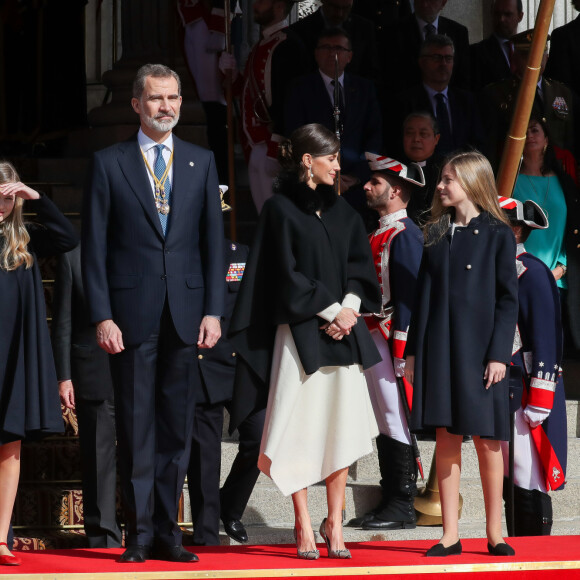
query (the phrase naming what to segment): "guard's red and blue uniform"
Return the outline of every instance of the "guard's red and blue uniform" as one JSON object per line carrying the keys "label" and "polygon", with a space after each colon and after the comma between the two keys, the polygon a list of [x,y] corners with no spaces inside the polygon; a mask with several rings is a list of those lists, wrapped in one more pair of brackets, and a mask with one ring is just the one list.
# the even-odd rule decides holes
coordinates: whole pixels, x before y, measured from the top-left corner
{"label": "guard's red and blue uniform", "polygon": [[[561,489],[565,482],[567,455],[567,426],[564,388],[561,369],[563,335],[560,311],[560,298],[553,274],[541,260],[526,252],[523,244],[518,244],[517,255],[519,313],[511,363],[522,370],[524,388],[521,408],[516,412],[514,441],[515,449],[514,481],[516,486],[514,499],[516,535],[549,535],[552,517],[551,500],[546,491]],[[542,423],[534,427],[524,418],[526,408],[537,410],[546,417]],[[504,459],[507,475],[507,444],[503,443]]]}
{"label": "guard's red and blue uniform", "polygon": [[[420,230],[407,215],[404,209],[380,218],[379,223],[380,227],[369,236],[375,266],[382,294],[382,312],[365,318],[370,331],[378,331],[389,346],[391,355],[389,360],[373,367],[373,375],[384,375],[384,364],[394,365],[403,360],[415,291],[415,287],[423,249],[423,237]],[[410,409],[412,401],[412,386],[405,380],[407,399]],[[405,420],[405,431],[409,432]],[[406,441],[411,441],[407,434]],[[379,430],[383,431],[379,422]],[[400,377],[403,373],[397,373]]]}
{"label": "guard's red and blue uniform", "polygon": [[397,377],[405,383],[405,397],[410,407],[412,399],[412,386],[403,379],[404,364],[403,360],[415,291],[416,282],[423,250],[423,235],[416,225],[407,215],[404,209],[380,218],[378,229],[369,236],[373,257],[382,294],[382,305],[381,312],[364,317],[383,360],[365,372],[370,396],[380,433],[377,439],[378,460],[381,474],[382,500],[376,509],[362,518],[362,529],[388,529],[415,528],[416,520],[413,504],[416,493],[416,464],[402,398],[397,387]]}

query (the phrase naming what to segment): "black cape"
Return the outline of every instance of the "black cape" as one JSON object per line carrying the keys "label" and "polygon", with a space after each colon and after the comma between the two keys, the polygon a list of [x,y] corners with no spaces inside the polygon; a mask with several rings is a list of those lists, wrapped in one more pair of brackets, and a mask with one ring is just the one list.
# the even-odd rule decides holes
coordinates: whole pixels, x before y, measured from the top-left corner
{"label": "black cape", "polygon": [[12,271],[0,270],[0,292],[3,298],[3,304],[0,315],[0,444],[22,439],[63,431],[63,422],[58,391],[58,385],[46,318],[45,302],[41,276],[37,263],[37,257],[43,257],[70,250],[78,243],[78,239],[70,223],[47,197],[42,196],[38,201],[28,202],[31,211],[36,211],[42,226],[33,224],[26,226],[31,238],[27,248],[34,256],[34,265],[28,269],[22,266]]}
{"label": "black cape", "polygon": [[234,429],[253,409],[266,404],[275,334],[278,324],[289,324],[304,371],[310,375],[323,366],[343,366],[359,363],[367,369],[381,360],[365,323],[356,324],[352,333],[341,341],[332,340],[319,328],[325,321],[316,315],[335,302],[341,303],[347,293],[357,294],[361,299],[361,312],[377,312],[380,307],[380,295],[369,244],[362,221],[345,200],[337,196],[331,186],[320,186],[315,190],[284,175],[275,186],[276,194],[264,205],[242,282],[230,328],[230,337],[239,355],[230,429]]}

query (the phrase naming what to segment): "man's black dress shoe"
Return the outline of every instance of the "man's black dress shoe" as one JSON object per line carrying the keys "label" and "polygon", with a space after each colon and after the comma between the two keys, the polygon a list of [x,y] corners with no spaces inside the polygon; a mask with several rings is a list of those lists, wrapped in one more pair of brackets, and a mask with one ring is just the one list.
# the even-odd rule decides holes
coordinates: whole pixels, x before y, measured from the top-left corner
{"label": "man's black dress shoe", "polygon": [[505,542],[496,544],[497,545],[493,546],[488,542],[487,546],[489,554],[496,556],[515,556],[515,550]]}
{"label": "man's black dress shoe", "polygon": [[460,555],[462,552],[462,546],[460,540],[458,542],[448,547],[444,547],[442,543],[437,543],[428,550],[425,555],[427,557],[442,557],[454,555]]}
{"label": "man's black dress shoe", "polygon": [[243,524],[240,520],[223,520],[224,528],[227,535],[234,540],[240,543],[248,543],[248,536],[245,528]]}
{"label": "man's black dress shoe", "polygon": [[132,546],[128,546],[123,554],[119,557],[119,562],[128,563],[144,563],[149,556],[150,549],[149,546],[139,545],[134,545]]}
{"label": "man's black dress shoe", "polygon": [[188,563],[189,562],[199,562],[199,557],[195,554],[186,550],[181,544],[177,546],[156,546],[151,555],[152,559],[174,562]]}

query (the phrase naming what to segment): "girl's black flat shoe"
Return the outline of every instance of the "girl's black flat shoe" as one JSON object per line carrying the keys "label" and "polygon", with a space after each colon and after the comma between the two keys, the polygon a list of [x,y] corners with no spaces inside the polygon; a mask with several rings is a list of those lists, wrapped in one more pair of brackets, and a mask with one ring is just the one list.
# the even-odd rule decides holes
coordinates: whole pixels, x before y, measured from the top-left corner
{"label": "girl's black flat shoe", "polygon": [[489,554],[496,556],[515,556],[515,550],[510,546],[506,543],[499,543],[493,546],[488,542],[487,546]]}
{"label": "girl's black flat shoe", "polygon": [[425,555],[427,557],[444,557],[454,555],[460,555],[462,552],[462,546],[460,540],[458,542],[448,547],[444,547],[441,543],[436,544],[427,551]]}

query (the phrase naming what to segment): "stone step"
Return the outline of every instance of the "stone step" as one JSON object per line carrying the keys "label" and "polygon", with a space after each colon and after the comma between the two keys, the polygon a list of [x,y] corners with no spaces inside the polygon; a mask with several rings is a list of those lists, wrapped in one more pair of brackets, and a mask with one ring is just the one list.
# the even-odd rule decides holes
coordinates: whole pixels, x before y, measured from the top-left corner
{"label": "stone step", "polygon": [[77,437],[54,437],[41,442],[27,443],[23,445],[21,457],[21,471],[20,480],[21,484],[54,481],[81,480],[80,460],[80,449]]}
{"label": "stone step", "polygon": [[[362,458],[349,469],[349,481],[354,482],[379,483],[380,477],[376,447],[373,442],[373,453]],[[479,466],[476,451],[473,442],[465,442],[462,446],[462,478],[479,478]],[[567,475],[568,479],[580,477],[580,438],[568,438],[568,456]],[[237,452],[237,442],[227,441],[222,443],[221,483],[225,481]],[[419,446],[423,464],[425,480],[429,477],[430,468],[435,448],[435,442],[420,441]],[[264,484],[270,480],[262,473],[258,481]]]}
{"label": "stone step", "polygon": [[48,182],[65,182],[78,185],[82,187],[85,182],[90,161],[89,156],[84,158],[80,157],[70,158],[39,158],[37,161],[37,170],[36,179]]}
{"label": "stone step", "polygon": [[[255,487],[243,517],[244,524],[290,525],[293,520],[293,511],[291,498],[284,497],[274,484],[266,480],[260,480]],[[380,489],[378,485],[369,483],[349,482],[346,489],[346,517],[349,519],[363,514],[376,506],[380,499]],[[565,489],[551,493],[555,520],[565,519],[580,516],[580,478],[568,479]],[[485,515],[482,490],[479,478],[461,478],[460,491],[464,501],[463,506],[462,519],[468,521],[484,521]],[[309,510],[314,521],[322,519],[326,513],[326,491],[323,483],[309,487]],[[184,507],[185,521],[188,521],[189,509],[189,498],[186,490],[184,490]]]}
{"label": "stone step", "polygon": [[31,528],[23,529],[16,527],[15,530],[14,549],[21,551],[55,549],[69,549],[82,548],[86,547],[86,537],[82,528],[70,529],[51,529],[53,530]]}
{"label": "stone step", "polygon": [[19,487],[14,507],[13,520],[15,525],[33,528],[49,529],[55,527],[78,526],[83,523],[83,509],[81,484],[80,480],[75,482],[66,482],[46,484],[42,483],[22,483]]}
{"label": "stone step", "polygon": [[50,187],[50,196],[52,200],[62,212],[68,215],[71,214],[79,215],[81,211],[83,195],[83,187],[78,185],[70,184],[55,184]]}

